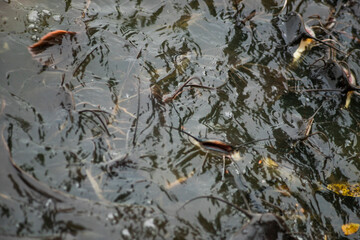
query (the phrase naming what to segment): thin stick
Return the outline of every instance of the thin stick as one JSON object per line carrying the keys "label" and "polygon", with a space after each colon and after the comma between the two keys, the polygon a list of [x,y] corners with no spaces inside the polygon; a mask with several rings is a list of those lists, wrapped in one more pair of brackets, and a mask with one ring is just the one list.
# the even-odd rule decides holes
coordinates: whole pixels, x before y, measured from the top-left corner
{"label": "thin stick", "polygon": [[[84,57],[80,63],[78,64],[73,72],[73,76],[75,76],[76,72],[78,72],[78,71],[83,63],[85,62],[87,57],[93,53],[98,47],[98,45],[96,45],[89,49],[88,53],[86,53]],[[85,85],[84,83],[79,81],[82,86],[86,86]]]}
{"label": "thin stick", "polygon": [[186,87],[189,82],[195,79],[199,81],[201,85],[201,81],[199,77],[192,77],[190,78],[177,90],[169,97],[164,99],[163,101],[165,102],[169,102],[176,98],[177,96],[181,94],[184,88],[185,87]]}
{"label": "thin stick", "polygon": [[3,99],[1,99],[1,105],[0,112],[0,116],[1,116],[6,106],[6,101]]}
{"label": "thin stick", "polygon": [[223,155],[223,166],[222,177],[222,181],[224,181],[225,177],[225,169],[226,157],[227,156]]}
{"label": "thin stick", "polygon": [[284,3],[283,7],[282,8],[278,14],[279,14],[286,8],[288,0],[285,0]]}
{"label": "thin stick", "polygon": [[63,73],[62,76],[61,86],[63,87],[63,85],[65,81],[65,73]]}
{"label": "thin stick", "polygon": [[315,116],[319,111],[322,107],[323,106],[322,104],[308,120],[308,122],[305,129],[305,136],[308,136],[310,134],[312,127],[312,125],[314,121]]}
{"label": "thin stick", "polygon": [[250,219],[251,219],[255,216],[254,215],[252,212],[239,207],[234,204],[231,203],[223,199],[209,195],[207,196],[202,196],[196,197],[188,201],[180,207],[177,211],[177,212],[191,202],[196,200],[199,199],[207,198],[214,199],[221,202],[225,203],[233,207],[241,212],[245,215]]}
{"label": "thin stick", "polygon": [[79,111],[80,114],[86,112],[90,112],[94,114],[99,120],[103,126],[103,127],[108,135],[109,136],[111,135],[106,125],[101,118],[95,111],[91,110],[85,110],[87,109]]}
{"label": "thin stick", "polygon": [[139,120],[140,104],[140,78],[138,78],[138,95],[137,112],[135,122],[135,127],[133,139],[132,144],[133,142],[133,146],[135,146],[136,142],[136,137],[138,125]]}
{"label": "thin stick", "polygon": [[272,137],[270,137],[268,138],[258,139],[244,143],[240,144],[241,145],[236,145],[235,148],[236,148],[247,145],[261,141],[271,140],[272,139],[276,139]]}
{"label": "thin stick", "polygon": [[217,88],[216,87],[212,87],[200,85],[194,84],[189,84],[185,87],[203,88],[203,89],[216,90]]}
{"label": "thin stick", "polygon": [[106,200],[102,194],[102,191],[98,184],[92,175],[89,169],[86,169],[85,171],[90,182],[95,192],[95,193],[99,199],[99,200],[103,201],[107,201]]}
{"label": "thin stick", "polygon": [[339,52],[344,53],[342,54],[347,55],[347,53],[345,53],[345,52],[341,50],[336,47],[332,46],[332,45],[327,43],[324,41],[312,36],[309,34],[305,34],[305,36],[312,39],[325,45],[329,47],[338,51]]}
{"label": "thin stick", "polygon": [[251,20],[256,14],[256,10],[253,10],[251,13],[240,22],[241,24],[245,25],[247,21]]}
{"label": "thin stick", "polygon": [[302,92],[323,92],[321,91],[326,92],[344,92],[344,90],[340,89],[306,89],[301,91]]}
{"label": "thin stick", "polygon": [[91,3],[91,0],[86,0],[86,4],[84,10],[83,8],[82,17],[83,19],[86,15],[88,10]]}

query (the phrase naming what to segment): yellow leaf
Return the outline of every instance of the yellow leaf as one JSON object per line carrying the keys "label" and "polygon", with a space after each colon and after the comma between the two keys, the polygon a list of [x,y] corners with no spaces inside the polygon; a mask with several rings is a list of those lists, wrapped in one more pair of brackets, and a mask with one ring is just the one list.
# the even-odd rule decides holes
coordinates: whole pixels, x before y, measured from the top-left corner
{"label": "yellow leaf", "polygon": [[353,96],[353,91],[349,91],[347,94],[346,103],[345,104],[345,108],[348,108],[350,104],[351,98],[352,94]]}
{"label": "yellow leaf", "polygon": [[357,232],[360,226],[360,224],[354,223],[349,223],[341,226],[342,230],[343,231],[345,235],[349,235],[353,234]]}
{"label": "yellow leaf", "polygon": [[282,184],[284,185],[280,185],[276,187],[278,191],[279,192],[284,196],[290,197],[291,195],[290,190],[286,184]]}
{"label": "yellow leaf", "polygon": [[301,56],[303,52],[305,52],[306,49],[310,49],[311,47],[311,42],[312,44],[314,40],[310,38],[305,38],[307,39],[302,39],[298,48],[293,54],[293,62],[296,62]]}
{"label": "yellow leaf", "polygon": [[[261,160],[261,161],[264,165],[265,166],[271,168],[277,168],[279,166],[275,161],[268,157],[264,158]],[[260,164],[260,160],[259,162]]]}
{"label": "yellow leaf", "polygon": [[341,195],[345,196],[356,197],[360,197],[360,183],[352,184],[346,183],[340,184],[342,183],[337,183],[335,184],[331,184],[327,185],[327,189]]}

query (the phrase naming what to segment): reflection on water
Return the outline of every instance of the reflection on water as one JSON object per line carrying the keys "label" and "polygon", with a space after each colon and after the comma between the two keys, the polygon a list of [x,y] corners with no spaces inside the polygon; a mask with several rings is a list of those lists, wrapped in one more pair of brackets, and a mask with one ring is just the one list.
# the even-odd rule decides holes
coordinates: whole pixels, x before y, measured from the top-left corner
{"label": "reflection on water", "polygon": [[[352,94],[349,106],[345,108],[346,94],[339,92],[302,92],[303,89],[344,89],[348,86],[342,67],[350,69],[356,78],[360,73],[358,62],[359,4],[355,1],[290,1],[281,13],[283,1],[89,1],[40,1],[35,5],[30,1],[4,1],[0,3],[1,118],[2,140],[0,203],[0,235],[5,236],[80,238],[122,237],[130,239],[157,238],[219,239],[228,238],[249,220],[230,206],[203,199],[195,200],[179,210],[184,203],[197,196],[212,195],[220,197],[245,208],[240,192],[244,193],[253,211],[278,213],[297,238],[338,239],[344,236],[341,230],[343,224],[358,221],[358,200],[325,190],[327,184],[343,182],[357,183],[359,178],[358,137],[360,113],[357,108],[358,96]],[[222,182],[222,157],[203,152],[189,141],[188,137],[173,128],[178,128],[205,139],[217,139],[235,146],[257,139],[273,138],[240,147],[242,158],[236,164],[226,161],[226,175]],[[320,43],[304,53],[296,63],[291,58],[297,47],[298,25],[285,21],[292,10],[299,13],[320,39],[325,39],[343,52],[334,50]],[[27,48],[46,34],[55,30],[76,31],[76,38],[70,38],[50,51],[50,56],[57,60],[43,66],[43,59],[33,59]],[[172,101],[164,103],[161,97],[170,95],[192,76],[200,77],[202,86],[213,88],[188,87]],[[329,24],[331,14],[336,20],[336,24]],[[310,126],[312,135],[304,135]]]}

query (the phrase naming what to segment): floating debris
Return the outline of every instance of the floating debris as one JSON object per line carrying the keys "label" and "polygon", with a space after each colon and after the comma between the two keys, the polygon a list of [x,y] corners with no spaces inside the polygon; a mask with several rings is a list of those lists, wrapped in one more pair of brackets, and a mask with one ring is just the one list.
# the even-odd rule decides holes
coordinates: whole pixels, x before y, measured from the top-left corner
{"label": "floating debris", "polygon": [[360,183],[351,184],[347,183],[334,183],[336,184],[331,184],[327,185],[327,189],[336,193],[337,194],[344,196],[355,197],[360,197]]}
{"label": "floating debris", "polygon": [[123,229],[122,232],[121,232],[124,237],[132,238],[131,237],[131,235],[128,229]]}
{"label": "floating debris", "polygon": [[147,219],[144,223],[144,227],[147,228],[145,227],[156,229],[156,225],[154,223],[154,218],[149,218],[151,219]]}
{"label": "floating debris", "polygon": [[61,16],[57,14],[55,15],[52,16],[52,17],[54,21],[59,22],[61,21]]}
{"label": "floating debris", "polygon": [[314,40],[310,38],[305,38],[307,39],[301,39],[300,45],[299,46],[295,52],[293,54],[293,62],[295,62],[299,60],[302,55],[306,50],[310,50],[314,41]]}
{"label": "floating debris", "polygon": [[[53,66],[66,59],[70,59],[73,54],[73,50],[70,43],[72,39],[76,34],[76,32],[67,31],[61,30],[58,30],[51,32],[42,37],[39,41],[32,45],[28,47],[29,52],[32,54],[33,58],[42,64],[48,66]],[[62,43],[66,42],[66,44]]]}
{"label": "floating debris", "polygon": [[269,168],[276,168],[280,166],[275,162],[275,161],[268,157],[266,157],[262,158],[260,161],[259,159],[259,164],[263,164],[265,166]]}
{"label": "floating debris", "polygon": [[30,12],[28,16],[28,21],[32,23],[37,22],[39,19],[39,12],[35,10],[34,10]]}
{"label": "floating debris", "polygon": [[51,16],[51,12],[49,10],[43,9],[45,10],[42,10],[43,15],[47,16]]}
{"label": "floating debris", "polygon": [[186,176],[185,177],[181,177],[174,181],[169,183],[166,185],[166,189],[170,189],[179,185],[185,182],[194,175],[194,171],[191,172]]}
{"label": "floating debris", "polygon": [[356,223],[350,223],[342,225],[341,230],[342,228],[342,230],[346,236],[353,234],[357,232],[360,226],[360,224]]}
{"label": "floating debris", "polygon": [[[347,80],[350,86],[355,86],[356,84],[356,80],[354,74],[349,70],[343,67],[343,70],[347,78]],[[354,91],[349,91],[348,90],[345,104],[345,108],[349,108],[351,100],[351,98],[354,93]]]}

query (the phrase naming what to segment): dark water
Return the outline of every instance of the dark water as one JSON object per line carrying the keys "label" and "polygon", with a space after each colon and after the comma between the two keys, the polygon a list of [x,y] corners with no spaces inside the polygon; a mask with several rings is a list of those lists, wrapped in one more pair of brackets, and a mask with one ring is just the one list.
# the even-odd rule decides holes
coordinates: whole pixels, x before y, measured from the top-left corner
{"label": "dark water", "polygon": [[[340,43],[337,47],[350,56],[339,52],[331,59],[346,62],[356,77],[360,75],[359,58],[360,4],[356,1],[291,1],[281,14],[282,1],[59,1],[0,1],[0,56],[1,144],[0,233],[2,237],[85,239],[113,238],[138,239],[227,239],[249,220],[236,210],[224,204],[204,199],[194,201],[180,209],[185,202],[197,196],[214,195],[246,208],[240,192],[244,193],[253,212],[273,212],[283,217],[294,236],[302,239],[359,239],[359,233],[345,237],[341,229],[342,224],[359,221],[359,202],[357,198],[341,196],[325,188],[330,183],[358,183],[360,175],[359,152],[359,96],[353,95],[349,107],[345,108],[345,94],[324,92],[301,93],[302,89],[337,87],[336,70],[329,62],[329,48],[323,45],[311,48],[297,63],[292,63],[293,47],[286,47],[290,37],[286,35],[286,14],[292,11],[298,12],[322,40],[330,37]],[[71,51],[54,66],[43,66],[32,57],[26,48],[45,34],[58,29],[78,32],[76,39],[67,42]],[[204,153],[191,143],[186,135],[167,127],[182,128],[196,136],[225,141],[233,145],[263,138],[274,138],[240,148],[242,159],[237,161],[240,171],[228,160],[226,173],[223,181],[221,157]],[[174,92],[188,77],[199,76],[203,86],[219,87],[215,90],[196,88],[185,91],[170,103],[162,103],[158,97]],[[308,119],[321,107],[312,124],[312,133],[322,132],[294,145],[294,140],[302,136]],[[325,23],[332,11],[338,23],[328,33],[317,27]],[[266,156],[276,162],[278,167],[263,163]],[[254,9],[257,14],[247,22],[241,23]],[[208,162],[201,168],[205,157]]]}

